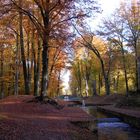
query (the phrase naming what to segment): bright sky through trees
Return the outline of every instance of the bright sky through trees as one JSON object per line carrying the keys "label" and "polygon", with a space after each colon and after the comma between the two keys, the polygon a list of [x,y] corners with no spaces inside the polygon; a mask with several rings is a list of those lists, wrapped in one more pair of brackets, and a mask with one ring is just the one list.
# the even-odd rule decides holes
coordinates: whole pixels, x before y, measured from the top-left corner
{"label": "bright sky through trees", "polygon": [[[94,28],[91,30],[93,30],[99,25],[102,18],[110,16],[113,11],[118,7],[119,7],[120,3],[124,1],[125,0],[111,0],[113,1],[109,0],[100,0],[98,1],[101,7],[101,8],[103,11],[102,13],[97,15],[93,21],[89,21],[91,22],[91,28]],[[69,84],[69,80],[70,72],[68,70],[66,70],[63,75],[63,84],[65,88],[64,87],[64,92],[67,91],[68,87],[69,89],[69,85],[68,82]]]}
{"label": "bright sky through trees", "polygon": [[91,26],[94,28],[92,29],[93,31],[95,27],[96,29],[96,25],[97,27],[100,23],[102,18],[110,16],[113,11],[118,7],[119,7],[120,3],[124,1],[125,0],[111,0],[113,1],[107,0],[99,0],[98,3],[100,4],[102,11],[102,13],[97,15],[97,18],[96,16],[94,21],[91,21]]}
{"label": "bright sky through trees", "polygon": [[111,0],[113,1],[107,0],[100,0],[99,3],[101,3],[101,7],[103,10],[103,17],[105,15],[109,15],[111,12],[112,14],[112,12],[115,8],[119,6],[119,5],[122,0]]}

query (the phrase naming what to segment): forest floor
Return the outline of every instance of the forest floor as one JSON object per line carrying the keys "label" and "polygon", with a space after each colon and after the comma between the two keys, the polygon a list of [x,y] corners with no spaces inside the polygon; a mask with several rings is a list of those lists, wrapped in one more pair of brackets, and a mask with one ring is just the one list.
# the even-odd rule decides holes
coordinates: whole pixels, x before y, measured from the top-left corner
{"label": "forest floor", "polygon": [[[64,107],[61,109],[57,109],[53,106],[48,103],[47,104],[43,104],[34,102],[27,102],[33,99],[33,96],[28,96],[24,95],[26,96],[10,96],[4,99],[0,100],[0,140],[92,140],[96,140],[96,135],[92,132],[86,128],[82,128],[75,125],[70,122],[75,121],[90,121],[96,119],[91,116],[85,113],[82,109],[74,107],[72,108],[68,107]],[[66,104],[64,103],[60,102],[64,105]]]}
{"label": "forest floor", "polygon": [[97,105],[113,105],[118,108],[126,108],[132,110],[130,109],[135,110],[139,110],[140,112],[140,95],[138,96],[131,96],[127,97],[123,95],[119,94],[111,94],[113,95],[97,96],[96,96],[85,98],[85,102],[86,104]]}
{"label": "forest floor", "polygon": [[[96,140],[97,138],[96,133],[94,133],[90,130],[85,127],[81,127],[76,125],[75,124],[70,122],[86,122],[95,120],[96,119],[86,113],[81,109],[78,107],[68,107],[67,105],[72,103],[58,100],[58,103],[63,106],[63,107],[59,109],[52,105],[48,103],[46,104],[38,102],[28,102],[35,98],[32,96],[28,96],[24,95],[22,96],[11,96],[7,97],[4,99],[0,100],[0,140],[92,140]],[[121,112],[138,117],[139,119],[140,117],[140,109],[139,107],[127,106],[122,106],[120,107],[114,106],[118,101],[124,98],[124,96],[118,95],[112,95],[110,96],[102,96],[104,97],[97,96],[85,99],[85,103],[87,104],[100,105],[106,105],[110,104],[110,106],[102,106],[104,107],[108,110],[110,109],[116,111],[114,110]]]}

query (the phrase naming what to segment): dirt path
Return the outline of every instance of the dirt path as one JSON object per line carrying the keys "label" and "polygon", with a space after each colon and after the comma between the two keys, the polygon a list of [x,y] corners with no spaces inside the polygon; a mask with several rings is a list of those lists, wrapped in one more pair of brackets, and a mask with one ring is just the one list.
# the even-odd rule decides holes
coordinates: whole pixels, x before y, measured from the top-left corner
{"label": "dirt path", "polygon": [[70,121],[76,121],[89,120],[94,119],[79,108],[72,108],[64,107],[63,109],[59,110],[48,104],[33,103],[27,103],[27,101],[32,99],[34,97],[30,96],[23,96],[13,97],[14,96],[6,98],[0,101],[0,140],[92,140],[96,140],[96,136],[90,131],[84,128],[80,128],[70,123]]}

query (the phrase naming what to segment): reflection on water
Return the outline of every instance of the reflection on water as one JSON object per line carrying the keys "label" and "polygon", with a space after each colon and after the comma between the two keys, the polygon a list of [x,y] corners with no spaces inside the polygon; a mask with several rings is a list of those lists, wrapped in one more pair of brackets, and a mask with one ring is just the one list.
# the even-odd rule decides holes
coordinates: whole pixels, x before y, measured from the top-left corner
{"label": "reflection on water", "polygon": [[97,136],[98,134],[98,140],[140,140],[140,130],[136,129],[137,128],[133,128],[128,124],[123,122],[118,118],[113,117],[115,116],[108,116],[107,114],[97,111],[96,107],[84,107],[83,109],[88,113],[94,116],[98,119],[97,124],[98,132]]}
{"label": "reflection on water", "polygon": [[97,111],[97,108],[93,106],[87,106],[82,109],[87,112],[87,113],[92,115],[96,117],[97,118],[107,118],[107,115],[104,113]]}
{"label": "reflection on water", "polygon": [[99,123],[104,122],[118,122],[122,121],[118,118],[101,118],[97,120],[99,121],[97,122],[101,122]]}
{"label": "reflection on water", "polygon": [[119,129],[124,128],[129,128],[129,125],[125,123],[119,122],[100,122],[102,123],[98,123],[98,128],[106,128],[104,127],[109,128],[107,127],[116,128],[121,128]]}
{"label": "reflection on water", "polygon": [[82,107],[85,107],[85,100],[82,100]]}

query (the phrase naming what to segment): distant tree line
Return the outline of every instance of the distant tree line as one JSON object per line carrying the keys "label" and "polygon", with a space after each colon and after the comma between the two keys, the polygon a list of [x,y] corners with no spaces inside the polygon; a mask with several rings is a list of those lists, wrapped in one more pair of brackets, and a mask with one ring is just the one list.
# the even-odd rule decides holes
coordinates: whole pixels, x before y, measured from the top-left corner
{"label": "distant tree line", "polygon": [[102,25],[100,25],[97,31],[93,33],[89,31],[85,30],[81,32],[79,28],[74,25],[75,29],[80,36],[75,40],[73,44],[74,52],[74,61],[72,62],[71,73],[72,73],[70,81],[70,87],[73,94],[77,93],[82,96],[101,94],[120,93],[126,94],[128,97],[129,92],[133,90],[139,93],[140,91],[140,6],[138,2],[130,5],[126,3],[121,4],[119,8],[114,12],[110,18],[103,19]]}

